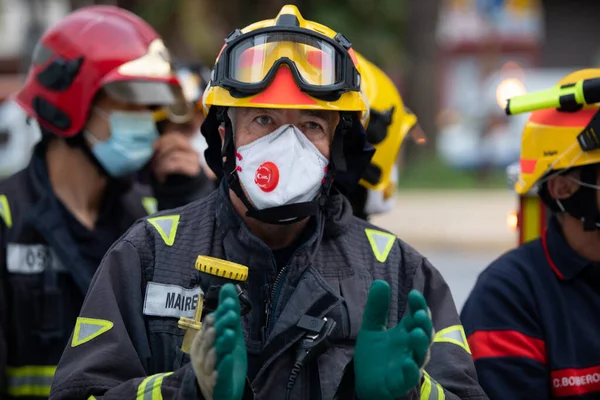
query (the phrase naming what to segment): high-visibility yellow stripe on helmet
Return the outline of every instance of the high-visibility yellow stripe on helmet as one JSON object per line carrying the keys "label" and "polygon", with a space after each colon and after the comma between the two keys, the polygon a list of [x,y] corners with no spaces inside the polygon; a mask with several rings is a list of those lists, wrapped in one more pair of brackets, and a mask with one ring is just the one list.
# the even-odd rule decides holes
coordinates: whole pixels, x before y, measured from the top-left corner
{"label": "high-visibility yellow stripe on helmet", "polygon": [[161,387],[163,379],[167,376],[172,374],[172,372],[167,373],[162,373],[149,376],[142,381],[138,388],[136,400],[163,400],[162,394]]}
{"label": "high-visibility yellow stripe on helmet", "polygon": [[15,397],[34,396],[49,396],[52,382],[56,370],[56,366],[47,366],[29,365],[18,367],[6,367],[7,393],[11,396]]}
{"label": "high-visibility yellow stripe on helmet", "polygon": [[444,391],[440,384],[438,383],[432,378],[424,370],[424,377],[423,382],[421,386],[420,393],[420,400],[445,400],[445,396]]}
{"label": "high-visibility yellow stripe on helmet", "polygon": [[467,339],[462,325],[454,325],[441,330],[436,333],[434,338],[434,342],[444,342],[454,344],[464,349],[467,353],[471,354]]}

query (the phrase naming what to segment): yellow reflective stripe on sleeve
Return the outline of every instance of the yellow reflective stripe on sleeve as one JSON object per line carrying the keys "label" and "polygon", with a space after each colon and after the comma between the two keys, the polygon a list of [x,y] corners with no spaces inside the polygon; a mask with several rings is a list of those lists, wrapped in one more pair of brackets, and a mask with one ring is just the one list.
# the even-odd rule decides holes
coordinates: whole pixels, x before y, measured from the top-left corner
{"label": "yellow reflective stripe on sleeve", "polygon": [[13,227],[12,226],[12,217],[11,212],[8,201],[6,195],[0,195],[0,218],[4,219],[5,225],[9,228]]}
{"label": "yellow reflective stripe on sleeve", "polygon": [[420,400],[445,400],[445,396],[444,391],[440,384],[438,383],[427,374],[427,372],[423,371],[424,375],[423,380],[420,391]]}
{"label": "yellow reflective stripe on sleeve", "polygon": [[7,393],[11,396],[17,397],[22,396],[49,396],[52,382],[56,370],[56,366],[43,366],[30,365],[19,367],[6,367],[7,389]]}
{"label": "yellow reflective stripe on sleeve", "polygon": [[172,374],[172,372],[167,373],[162,373],[154,375],[147,377],[142,381],[138,387],[137,395],[136,400],[163,400],[162,394],[161,387],[163,379],[167,376]]}
{"label": "yellow reflective stripe on sleeve", "polygon": [[172,246],[176,237],[176,233],[180,218],[180,215],[171,215],[167,216],[164,216],[149,218],[146,220],[152,225],[153,225],[167,246]]}
{"label": "yellow reflective stripe on sleeve", "polygon": [[158,208],[157,199],[153,197],[143,197],[141,201],[144,208],[148,215],[150,215],[155,214],[158,210]]}
{"label": "yellow reflective stripe on sleeve", "polygon": [[424,372],[424,377],[423,382],[420,389],[420,400],[428,400],[431,393],[431,381],[425,373]]}
{"label": "yellow reflective stripe on sleeve", "polygon": [[434,338],[434,342],[445,342],[454,344],[464,349],[467,353],[471,354],[467,339],[462,325],[454,325],[441,330],[436,333]]}
{"label": "yellow reflective stripe on sleeve", "polygon": [[384,263],[386,260],[395,242],[396,238],[395,236],[389,233],[376,230],[372,229],[365,229],[365,232],[370,244],[375,257],[379,262]]}

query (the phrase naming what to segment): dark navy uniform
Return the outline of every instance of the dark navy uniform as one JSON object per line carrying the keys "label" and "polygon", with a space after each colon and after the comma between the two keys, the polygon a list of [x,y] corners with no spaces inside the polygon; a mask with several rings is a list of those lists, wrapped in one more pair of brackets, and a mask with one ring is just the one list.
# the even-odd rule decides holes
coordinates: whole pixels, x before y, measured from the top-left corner
{"label": "dark navy uniform", "polygon": [[52,388],[51,399],[85,399],[92,395],[97,399],[188,399],[201,398],[188,355],[181,350],[184,331],[177,326],[180,317],[193,317],[194,297],[206,292],[210,276],[193,268],[197,255],[209,255],[249,266],[248,296],[253,308],[243,319],[249,363],[248,379],[257,399],[281,399],[284,395],[298,344],[306,332],[296,324],[304,316],[334,319],[337,324],[323,353],[302,369],[292,392],[292,399],[332,399],[339,388],[345,368],[351,361],[370,284],[376,279],[386,280],[392,289],[388,324],[394,327],[406,312],[408,292],[414,288],[422,291],[430,306],[437,333],[422,384],[409,392],[407,399],[487,399],[476,380],[473,364],[449,289],[440,274],[421,255],[394,236],[354,217],[348,201],[341,195],[332,195],[326,208],[313,221],[310,231],[285,262],[250,232],[230,202],[228,189],[224,183],[219,190],[203,200],[138,222],[111,249],[104,258],[84,303],[73,335],[61,359]]}
{"label": "dark navy uniform", "polygon": [[600,341],[597,336],[600,329],[600,266],[583,258],[574,252],[564,239],[557,219],[553,216],[543,237],[507,253],[491,264],[480,276],[462,312],[461,316],[473,354],[480,383],[491,399],[529,400],[534,399],[600,399]]}
{"label": "dark navy uniform", "polygon": [[85,295],[97,267],[108,248],[139,218],[151,212],[156,202],[146,187],[136,184],[113,184],[109,186],[94,230],[90,230],[79,223],[56,198],[51,187],[45,162],[43,145],[40,144],[28,167],[0,183],[0,398],[45,398],[49,395],[51,381],[59,359],[70,336]]}

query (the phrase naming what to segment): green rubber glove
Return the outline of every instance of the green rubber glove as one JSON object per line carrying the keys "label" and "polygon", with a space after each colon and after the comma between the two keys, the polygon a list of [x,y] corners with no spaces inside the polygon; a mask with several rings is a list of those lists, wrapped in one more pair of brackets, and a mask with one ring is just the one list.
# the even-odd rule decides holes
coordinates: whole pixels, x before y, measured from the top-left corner
{"label": "green rubber glove", "polygon": [[354,356],[355,387],[357,395],[360,400],[392,400],[403,396],[419,383],[422,369],[426,360],[432,340],[432,322],[425,299],[421,293],[415,290],[411,291],[408,296],[409,312],[396,326],[390,329],[386,329],[388,312],[390,300],[390,288],[386,281],[374,281],[370,289],[361,327],[357,339]]}
{"label": "green rubber glove", "polygon": [[191,360],[196,377],[204,398],[208,400],[241,400],[243,396],[247,372],[247,355],[242,326],[239,300],[235,287],[231,284],[226,284],[221,289],[219,295],[219,304],[216,311],[206,317],[201,330],[197,335],[192,345]]}

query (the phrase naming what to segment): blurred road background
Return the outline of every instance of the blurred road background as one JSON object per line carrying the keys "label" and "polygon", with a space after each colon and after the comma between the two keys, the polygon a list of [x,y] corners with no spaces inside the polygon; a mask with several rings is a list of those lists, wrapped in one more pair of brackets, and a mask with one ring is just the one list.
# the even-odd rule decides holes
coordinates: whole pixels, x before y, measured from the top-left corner
{"label": "blurred road background", "polygon": [[[527,115],[507,119],[502,110],[507,97],[552,86],[563,75],[580,67],[600,67],[599,23],[600,1],[595,0],[196,0],[0,0],[0,101],[7,99],[21,84],[35,43],[44,30],[74,8],[92,4],[113,4],[132,10],[151,23],[163,36],[175,59],[184,62],[200,62],[210,69],[227,33],[262,18],[272,18],[284,3],[296,3],[305,17],[321,22],[346,35],[357,50],[384,69],[397,83],[406,104],[417,116],[428,138],[428,146],[418,147],[406,142],[400,160],[399,200],[394,212],[374,220],[423,252],[442,272],[450,284],[459,306],[463,303],[479,271],[493,259],[516,243],[516,233],[507,227],[507,217],[515,206],[516,196],[506,186],[505,168],[518,160],[521,130]],[[20,169],[27,163],[31,146],[37,139],[35,126],[27,125],[23,113],[8,99],[0,105],[0,178]]]}
{"label": "blurred road background", "polygon": [[374,223],[389,230],[424,254],[446,279],[451,289],[458,307],[462,306],[480,271],[501,254],[515,245],[516,241],[515,233],[507,226],[507,218],[516,205],[516,197],[508,190],[462,190],[458,191],[415,190],[401,192],[393,213],[372,219]]}

